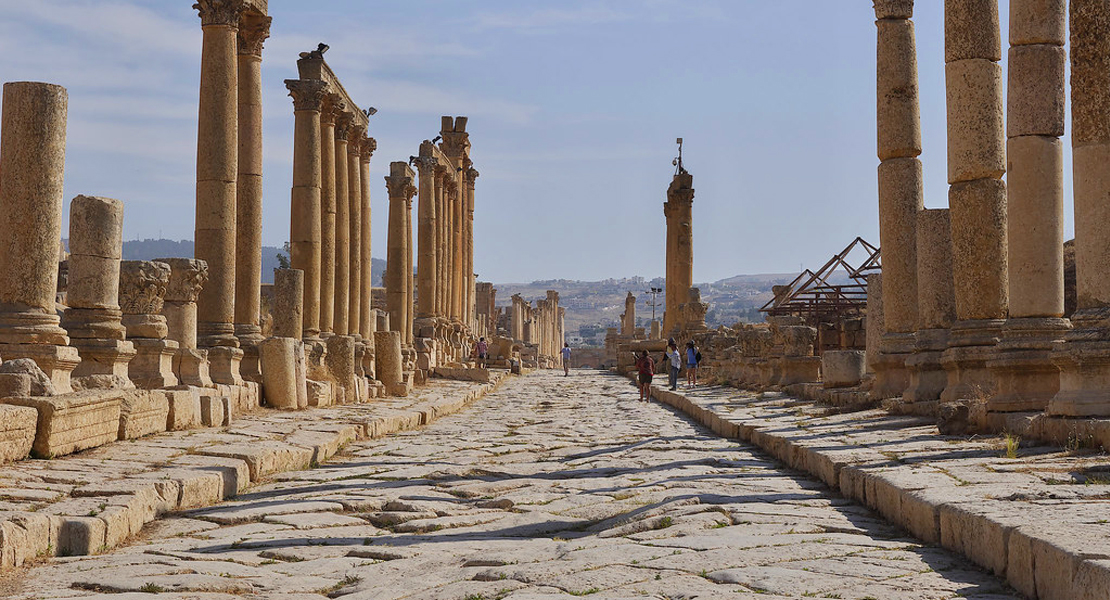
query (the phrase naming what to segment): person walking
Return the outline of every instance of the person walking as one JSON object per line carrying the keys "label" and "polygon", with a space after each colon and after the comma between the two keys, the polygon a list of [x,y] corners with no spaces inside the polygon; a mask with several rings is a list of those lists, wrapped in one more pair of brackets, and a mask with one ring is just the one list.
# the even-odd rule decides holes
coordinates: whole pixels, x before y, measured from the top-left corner
{"label": "person walking", "polygon": [[650,399],[650,388],[655,370],[655,362],[644,349],[636,361],[636,365],[638,372],[638,377],[640,396],[639,400],[645,402]]}
{"label": "person walking", "polygon": [[678,350],[677,344],[673,338],[671,338],[668,345],[665,356],[670,361],[669,380],[669,388],[673,391],[677,389],[678,378],[682,363],[682,358]]}
{"label": "person walking", "polygon": [[475,346],[475,353],[477,357],[479,367],[484,369],[488,356],[488,344],[484,339],[484,337],[480,337]]}
{"label": "person walking", "polygon": [[565,343],[561,351],[562,361],[563,366],[564,370],[564,376],[569,376],[569,372],[571,356],[571,350],[568,343]]}
{"label": "person walking", "polygon": [[697,375],[698,365],[700,361],[700,352],[697,350],[693,341],[687,341],[685,351],[687,383],[687,389],[697,386]]}

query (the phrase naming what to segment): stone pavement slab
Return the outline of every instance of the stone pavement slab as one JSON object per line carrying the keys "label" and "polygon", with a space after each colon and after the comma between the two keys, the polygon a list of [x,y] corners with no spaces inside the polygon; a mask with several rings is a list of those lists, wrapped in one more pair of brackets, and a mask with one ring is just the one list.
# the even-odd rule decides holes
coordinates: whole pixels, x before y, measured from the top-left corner
{"label": "stone pavement slab", "polygon": [[312,598],[456,600],[599,598],[716,599],[798,598],[951,599],[1001,600],[1019,598],[1004,582],[958,554],[914,539],[867,508],[843,499],[819,481],[782,466],[758,449],[724,438],[654,403],[639,403],[635,389],[613,376],[578,373],[571,377],[539,372],[509,381],[464,412],[388,438],[355,441],[316,469],[282,474],[219,506],[181,512],[145,528],[142,539],[108,554],[62,559],[20,573],[5,591],[10,598],[89,598],[106,589],[166,598]]}

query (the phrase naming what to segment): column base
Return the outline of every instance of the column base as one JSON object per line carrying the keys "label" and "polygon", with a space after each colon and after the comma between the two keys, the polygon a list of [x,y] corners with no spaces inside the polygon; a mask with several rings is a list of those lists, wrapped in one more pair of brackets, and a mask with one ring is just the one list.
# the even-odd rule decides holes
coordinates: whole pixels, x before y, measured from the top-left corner
{"label": "column base", "polygon": [[154,389],[174,387],[179,383],[173,371],[173,360],[179,347],[178,342],[171,340],[138,338],[129,341],[134,344],[136,355],[128,365],[128,375],[135,386],[141,389]]}
{"label": "column base", "polygon": [[987,401],[987,412],[1019,412],[1042,411],[1059,390],[1060,380],[1060,370],[1052,361],[1052,349],[1054,344],[1060,342],[1072,324],[1065,318],[1012,318],[1007,321],[997,348],[997,357],[987,363],[995,378],[995,392]]}
{"label": "column base", "polygon": [[72,341],[80,338],[92,339],[125,340],[125,329],[122,323],[122,311],[118,309],[88,308],[69,308],[63,313],[62,324]]}
{"label": "column base", "polygon": [[910,384],[910,373],[907,367],[906,362],[913,353],[915,346],[914,333],[888,332],[882,336],[879,346],[879,350],[872,365],[875,372],[874,384],[870,393],[870,399],[873,401],[902,396]]}
{"label": "column base", "polygon": [[48,344],[40,344],[0,343],[0,356],[5,360],[24,358],[32,359],[51,381],[57,394],[69,393],[73,391],[71,378],[71,374],[81,360],[77,349],[69,346],[60,346]]}
{"label": "column base", "polygon": [[137,354],[133,342],[115,339],[91,339],[71,338],[71,345],[77,349],[81,360],[72,373],[72,377],[106,376],[119,378],[120,382],[126,382],[128,387],[132,387],[128,378],[128,364]]}
{"label": "column base", "polygon": [[931,330],[920,330],[915,333],[915,346],[913,354],[908,357],[905,362],[909,375],[910,383],[902,395],[903,403],[932,402],[937,401],[947,384],[947,375],[941,364],[942,353],[947,347],[948,329],[933,329]]}
{"label": "column base", "polygon": [[1002,319],[959,321],[955,323],[949,337],[949,346],[942,355],[941,363],[947,374],[948,382],[940,398],[941,402],[946,403],[967,399],[984,401],[991,396],[995,388],[994,376],[987,367],[987,362],[995,357],[997,352],[996,346],[1000,339],[1001,331],[1006,321]]}
{"label": "column base", "polygon": [[244,355],[244,351],[238,348],[229,346],[217,346],[208,348],[209,369],[211,377],[214,383],[218,384],[244,386],[244,381],[240,372],[240,365]]}
{"label": "column base", "polygon": [[178,378],[181,385],[208,388],[214,387],[214,383],[211,378],[209,369],[208,352],[202,349],[179,348],[174,357],[173,364],[173,372]]}
{"label": "column base", "polygon": [[240,373],[243,379],[261,384],[261,369],[259,345],[266,339],[262,336],[260,327],[252,324],[235,324],[235,334],[239,342],[239,347],[245,352],[240,367]]}
{"label": "column base", "polygon": [[1086,309],[1075,312],[1071,320],[1074,328],[1064,336],[1064,341],[1053,345],[1052,361],[1060,370],[1060,381],[1059,390],[1046,407],[1046,415],[1062,417],[1110,417],[1110,328],[1110,308],[1102,309]]}
{"label": "column base", "polygon": [[0,313],[0,344],[8,345],[49,346],[65,347],[70,342],[66,331],[59,326],[60,320],[57,314],[31,310]]}
{"label": "column base", "polygon": [[199,322],[197,326],[197,342],[198,346],[206,348],[219,347],[221,346],[235,348],[239,348],[239,341],[235,334],[235,325],[231,323]]}

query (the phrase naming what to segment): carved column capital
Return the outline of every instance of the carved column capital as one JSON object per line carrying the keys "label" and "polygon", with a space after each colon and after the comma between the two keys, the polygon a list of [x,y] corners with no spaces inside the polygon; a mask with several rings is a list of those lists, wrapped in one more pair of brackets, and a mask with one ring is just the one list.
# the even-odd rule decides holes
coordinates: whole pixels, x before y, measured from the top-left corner
{"label": "carved column capital", "polygon": [[476,181],[480,174],[475,168],[471,167],[465,172],[466,178],[466,182],[469,189],[471,190],[475,189]]}
{"label": "carved column capital", "polygon": [[238,27],[241,16],[245,8],[241,0],[198,0],[193,6],[199,13],[203,26],[221,25],[223,26]]}
{"label": "carved column capital", "polygon": [[415,161],[415,165],[419,172],[421,177],[433,177],[441,176],[437,171],[438,161],[432,156],[426,156],[420,155]]}
{"label": "carved column capital", "polygon": [[370,162],[371,158],[377,147],[377,142],[375,138],[371,137],[365,137],[360,142],[362,146],[361,153],[361,158],[362,162]]}
{"label": "carved column capital", "polygon": [[290,79],[284,81],[293,100],[295,111],[321,111],[327,85],[323,80],[307,79]]}
{"label": "carved column capital", "polygon": [[166,263],[154,261],[122,261],[120,271],[119,304],[124,315],[136,315],[157,314],[161,312],[170,277],[171,269]]}
{"label": "carved column capital", "polygon": [[458,188],[458,184],[457,179],[448,175],[444,177],[444,186],[446,191],[449,195],[457,192]]}
{"label": "carved column capital", "polygon": [[165,294],[165,300],[170,302],[189,303],[195,302],[204,284],[208,279],[208,266],[206,261],[200,259],[178,258],[158,259],[169,265],[171,270]]}
{"label": "carved column capital", "polygon": [[364,140],[367,127],[357,122],[353,121],[347,131],[347,138],[349,143],[348,148],[349,153],[355,155],[361,154],[362,148],[362,141]]}
{"label": "carved column capital", "polygon": [[434,168],[434,175],[437,181],[440,186],[445,186],[446,182],[448,173],[447,167],[441,164],[437,164]]}
{"label": "carved column capital", "polygon": [[346,109],[345,103],[338,94],[329,92],[324,95],[321,108],[321,123],[334,126],[338,115]]}
{"label": "carved column capital", "polygon": [[238,55],[261,57],[264,42],[270,34],[271,17],[255,13],[246,13],[241,18],[238,28]]}
{"label": "carved column capital", "polygon": [[335,119],[335,137],[337,141],[346,140],[348,136],[348,131],[353,122],[353,115],[349,112],[344,111],[338,114]]}
{"label": "carved column capital", "polygon": [[885,19],[909,19],[913,17],[914,0],[874,0],[873,3],[876,18],[880,20]]}
{"label": "carved column capital", "polygon": [[440,132],[444,139],[440,144],[440,149],[449,157],[456,160],[465,157],[470,147],[469,134],[465,132]]}

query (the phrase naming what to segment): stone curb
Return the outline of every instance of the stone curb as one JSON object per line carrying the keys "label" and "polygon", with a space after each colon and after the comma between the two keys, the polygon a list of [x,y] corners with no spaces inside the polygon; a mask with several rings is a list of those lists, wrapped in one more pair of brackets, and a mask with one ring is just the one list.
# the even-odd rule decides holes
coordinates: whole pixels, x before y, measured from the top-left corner
{"label": "stone curb", "polygon": [[[847,446],[833,447],[824,439],[819,448],[808,431],[784,424],[782,413],[766,419],[747,418],[725,413],[720,401],[689,396],[652,386],[653,398],[682,412],[720,436],[747,442],[759,447],[788,466],[813,475],[844,496],[865,505],[922,540],[959,553],[1008,581],[1014,588],[1029,598],[1047,600],[1110,600],[1110,540],[1085,539],[1080,524],[1030,522],[1018,514],[999,509],[968,494],[953,493],[956,488],[934,485],[932,481],[878,466],[889,464],[889,459],[868,448]],[[905,417],[896,422],[905,425]]]}
{"label": "stone curb", "polygon": [[[490,383],[470,386],[462,395],[416,403],[384,415],[332,414],[383,407],[373,402],[361,405],[339,405],[319,410],[324,416],[316,421],[307,420],[283,440],[259,440],[248,443],[213,445],[190,449],[165,467],[128,476],[122,479],[76,487],[67,497],[36,511],[0,511],[0,570],[11,570],[37,558],[96,554],[115,548],[140,531],[144,525],[169,512],[210,506],[231,498],[275,473],[308,469],[326,461],[352,441],[379,438],[395,432],[419,428],[445,416],[457,413],[499,387],[508,375],[500,375]],[[295,419],[305,417],[304,413],[275,411],[267,417]],[[153,436],[171,438],[177,432]]]}

